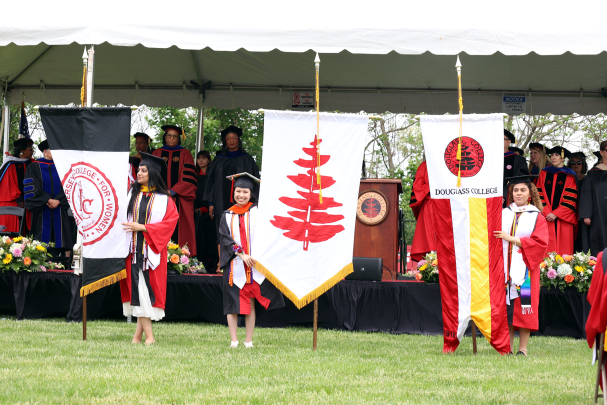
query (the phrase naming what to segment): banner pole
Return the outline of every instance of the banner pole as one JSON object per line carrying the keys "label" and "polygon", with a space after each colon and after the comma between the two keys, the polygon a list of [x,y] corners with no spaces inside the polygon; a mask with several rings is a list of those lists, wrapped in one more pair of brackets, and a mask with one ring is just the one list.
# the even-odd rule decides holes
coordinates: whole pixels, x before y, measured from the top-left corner
{"label": "banner pole", "polygon": [[313,329],[313,350],[316,351],[317,349],[317,333],[318,313],[318,299],[314,299],[314,308]]}
{"label": "banner pole", "polygon": [[476,331],[476,327],[474,321],[472,321],[471,331],[472,333],[473,352],[474,355],[478,354],[477,353],[477,341],[476,337],[477,337]]}
{"label": "banner pole", "polygon": [[83,341],[87,340],[86,331],[87,333],[87,295],[83,295],[83,306],[82,311],[83,311],[82,315],[83,325]]}
{"label": "banner pole", "polygon": [[[599,339],[600,341],[598,349],[598,353],[597,358],[598,362],[596,379],[595,384],[594,403],[597,403],[598,398],[605,396],[598,393],[600,384],[600,381],[602,378],[604,349],[605,333],[601,333]],[[603,386],[605,390],[605,385],[603,385]],[[603,402],[605,402],[605,398],[604,400]]]}

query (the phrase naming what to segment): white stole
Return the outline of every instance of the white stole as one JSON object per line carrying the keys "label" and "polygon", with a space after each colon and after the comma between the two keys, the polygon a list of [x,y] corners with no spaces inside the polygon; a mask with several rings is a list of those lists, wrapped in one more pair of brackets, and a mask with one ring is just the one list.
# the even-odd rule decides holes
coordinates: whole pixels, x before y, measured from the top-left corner
{"label": "white stole", "polygon": [[[539,211],[535,206],[530,204],[525,206],[519,207],[514,203],[502,210],[502,230],[511,234],[512,228],[516,213],[521,212],[517,228],[513,236],[520,238],[529,237],[534,231]],[[514,285],[521,286],[524,282],[527,267],[524,262],[520,247],[513,244],[512,255],[510,259],[510,276]],[[504,263],[505,281],[508,282],[508,250],[510,242],[503,240],[503,257]]]}
{"label": "white stole", "polygon": [[[244,214],[245,228],[245,232],[249,233],[243,237],[248,236],[248,241],[249,255],[253,257],[255,253],[253,249],[254,243],[255,227],[258,208],[255,206],[250,209]],[[243,288],[246,282],[246,273],[243,261],[237,256],[236,256],[229,265],[233,275],[233,283],[241,289]],[[236,214],[231,211],[226,211],[225,219],[230,231],[230,235],[237,245],[242,245],[241,240],[239,221],[238,214]],[[264,276],[254,268],[251,269],[253,279],[260,285],[265,280],[265,276]]]}
{"label": "white stole", "polygon": [[[152,224],[161,222],[166,214],[168,203],[168,196],[161,194],[156,194],[151,209],[151,214],[149,222],[146,224]],[[146,243],[144,255],[145,265],[143,268],[144,271],[150,268],[153,270],[157,268],[160,263],[162,248],[157,255]],[[132,244],[133,238],[131,237],[128,242],[129,246],[129,252],[132,252]],[[133,222],[133,216],[129,213],[127,218],[129,222]],[[127,195],[127,201],[130,201],[131,191],[129,191]],[[136,257],[135,255],[133,258],[133,263],[135,263]]]}

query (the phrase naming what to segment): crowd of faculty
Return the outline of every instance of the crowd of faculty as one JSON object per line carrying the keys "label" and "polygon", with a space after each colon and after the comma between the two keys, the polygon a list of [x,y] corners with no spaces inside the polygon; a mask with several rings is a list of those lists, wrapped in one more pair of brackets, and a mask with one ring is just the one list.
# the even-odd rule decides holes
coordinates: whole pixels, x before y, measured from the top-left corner
{"label": "crowd of faculty", "polygon": [[[161,173],[180,217],[170,240],[182,246],[187,245],[192,256],[197,257],[209,273],[215,273],[219,266],[219,221],[222,212],[234,204],[231,197],[232,182],[225,177],[246,171],[259,178],[259,169],[254,159],[242,148],[242,129],[232,125],[221,132],[222,148],[212,155],[209,151],[203,150],[197,153],[195,161],[189,150],[180,146],[185,134],[181,127],[166,124],[162,129],[162,147],[151,151],[149,135],[141,132],[134,134],[136,153],[129,157],[130,182],[136,182],[138,169],[142,157],[139,153],[148,153],[163,159],[166,164]],[[34,144],[30,138],[21,138],[14,142],[13,154],[6,158],[0,170],[0,207],[25,207],[25,216],[20,230],[19,217],[11,215],[0,215],[0,229],[7,232],[20,232],[43,242],[56,244],[52,251],[59,257],[69,257],[77,235],[76,224],[63,190],[48,141],[41,142],[37,147],[44,156],[33,160]]]}

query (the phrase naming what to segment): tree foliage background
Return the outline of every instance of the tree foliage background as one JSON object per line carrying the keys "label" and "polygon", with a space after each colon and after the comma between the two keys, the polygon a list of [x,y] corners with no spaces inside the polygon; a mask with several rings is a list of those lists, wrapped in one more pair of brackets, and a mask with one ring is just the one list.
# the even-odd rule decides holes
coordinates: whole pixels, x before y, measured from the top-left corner
{"label": "tree foliage background", "polygon": [[[400,205],[407,221],[403,237],[411,245],[415,226],[415,219],[408,205],[415,173],[419,164],[426,158],[419,123],[413,115],[385,113],[379,119],[370,120],[368,131],[368,141],[365,148],[364,159],[367,178],[401,178],[403,183],[403,193],[400,199]],[[583,116],[576,114],[559,116],[549,114],[542,116],[521,115],[505,117],[503,126],[515,134],[519,147],[525,150],[527,157],[529,144],[533,142],[540,142],[550,146],[563,145],[573,152],[582,150],[586,155],[589,168],[597,161],[592,152],[598,150],[598,144],[607,138],[607,116],[603,114],[592,116]],[[243,147],[251,154],[262,169],[263,123],[263,113],[239,109],[212,109],[204,109],[204,126],[203,131],[204,147],[213,156],[221,147],[221,130],[233,124],[243,129]],[[182,109],[166,107],[152,108],[144,106],[133,112],[131,134],[140,131],[145,132],[153,138],[152,148],[161,147],[162,126],[166,124],[178,125],[183,128],[187,136],[182,145],[194,154],[196,146],[197,110],[190,108]],[[39,114],[30,104],[25,105],[31,137],[38,143],[45,138]],[[17,139],[20,116],[20,106],[12,106],[10,110],[9,135],[12,150],[12,142]],[[134,152],[134,138],[131,138],[131,148]],[[36,156],[42,155],[36,149]]]}

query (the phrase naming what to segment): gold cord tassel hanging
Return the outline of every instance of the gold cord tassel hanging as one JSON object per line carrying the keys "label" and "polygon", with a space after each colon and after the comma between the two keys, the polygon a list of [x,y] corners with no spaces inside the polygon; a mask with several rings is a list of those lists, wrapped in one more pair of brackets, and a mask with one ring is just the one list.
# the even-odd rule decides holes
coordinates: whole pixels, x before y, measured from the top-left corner
{"label": "gold cord tassel hanging", "polygon": [[84,107],[85,105],[85,91],[86,75],[86,71],[87,69],[86,64],[83,68],[83,75],[81,93],[81,106]]}
{"label": "gold cord tassel hanging", "polygon": [[321,176],[320,171],[320,165],[321,167],[320,158],[320,149],[319,142],[320,144],[319,129],[319,65],[320,61],[317,54],[315,62],[316,70],[316,92],[315,96],[317,117],[317,138],[316,136],[317,143],[316,147],[317,151],[317,171],[316,173],[317,177],[316,181],[319,186],[319,201],[321,205],[323,203],[322,196]]}

